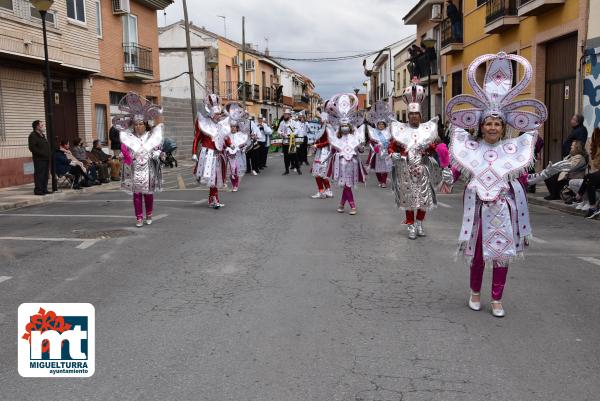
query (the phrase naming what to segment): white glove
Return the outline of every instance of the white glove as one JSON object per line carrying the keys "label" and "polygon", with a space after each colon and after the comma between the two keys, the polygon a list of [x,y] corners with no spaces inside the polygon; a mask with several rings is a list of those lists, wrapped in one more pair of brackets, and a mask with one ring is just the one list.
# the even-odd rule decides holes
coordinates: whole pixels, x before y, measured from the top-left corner
{"label": "white glove", "polygon": [[442,181],[449,185],[452,185],[454,182],[454,176],[452,170],[448,168],[444,168],[442,171]]}
{"label": "white glove", "polygon": [[161,152],[160,150],[154,150],[152,153],[152,155],[153,159],[158,160],[160,158]]}
{"label": "white glove", "polygon": [[195,154],[193,154],[192,159],[193,161],[197,162],[198,160],[198,156]]}
{"label": "white glove", "polygon": [[571,168],[571,162],[567,160],[564,160],[554,163],[550,162],[546,168],[540,173],[533,174],[529,174],[527,178],[529,186],[545,180],[563,171],[569,171]]}

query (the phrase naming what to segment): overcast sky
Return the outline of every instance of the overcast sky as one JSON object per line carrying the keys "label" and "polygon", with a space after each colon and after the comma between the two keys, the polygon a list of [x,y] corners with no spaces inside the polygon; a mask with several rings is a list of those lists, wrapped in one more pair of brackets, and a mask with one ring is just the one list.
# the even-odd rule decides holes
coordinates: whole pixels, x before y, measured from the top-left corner
{"label": "overcast sky", "polygon": [[[272,56],[299,58],[314,58],[345,55],[377,50],[415,33],[415,26],[403,26],[402,17],[416,4],[418,0],[305,0],[301,1],[267,0],[223,0],[217,1],[187,0],[190,21],[220,35],[224,34],[223,20],[216,15],[226,16],[228,38],[241,43],[242,16],[246,16],[246,41],[258,46],[259,50],[264,51],[267,41]],[[312,79],[316,86],[316,90],[324,99],[336,93],[351,91],[356,87],[364,91],[362,84],[366,78],[362,71],[362,58],[349,61],[318,63],[283,61],[290,67]],[[159,12],[159,27],[183,19],[182,0],[176,0],[166,11],[166,17]]]}

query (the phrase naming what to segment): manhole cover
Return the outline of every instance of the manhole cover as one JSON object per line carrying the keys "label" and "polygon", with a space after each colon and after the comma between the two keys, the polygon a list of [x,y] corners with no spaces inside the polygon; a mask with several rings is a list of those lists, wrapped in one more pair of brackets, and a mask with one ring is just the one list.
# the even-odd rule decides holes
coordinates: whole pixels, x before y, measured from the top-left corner
{"label": "manhole cover", "polygon": [[132,235],[131,231],[120,229],[116,229],[114,230],[92,231],[86,231],[74,230],[74,231],[78,238],[87,239],[102,239],[119,238],[128,236]]}

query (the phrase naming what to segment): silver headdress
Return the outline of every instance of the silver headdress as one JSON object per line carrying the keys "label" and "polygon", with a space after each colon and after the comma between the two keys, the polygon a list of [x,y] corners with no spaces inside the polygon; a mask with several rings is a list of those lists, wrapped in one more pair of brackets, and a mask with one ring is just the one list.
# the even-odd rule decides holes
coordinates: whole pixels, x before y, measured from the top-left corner
{"label": "silver headdress", "polygon": [[121,113],[112,119],[112,124],[119,129],[124,130],[131,128],[134,122],[139,121],[146,122],[153,119],[162,114],[162,108],[145,98],[134,92],[129,92],[119,102],[118,108]]}
{"label": "silver headdress", "polygon": [[249,133],[251,129],[251,124],[249,119],[249,115],[242,105],[238,103],[234,102],[226,105],[225,110],[229,118],[230,125],[238,126],[239,131]]}
{"label": "silver headdress", "polygon": [[376,102],[368,112],[366,116],[367,121],[375,127],[379,122],[384,122],[388,127],[393,120],[394,120],[394,116],[390,102],[381,100]]}
{"label": "silver headdress", "polygon": [[218,95],[214,94],[210,94],[205,98],[204,103],[204,107],[209,117],[213,117],[213,116],[222,112],[221,101]]}
{"label": "silver headdress", "polygon": [[[528,85],[532,77],[532,68],[530,63],[523,57],[516,55],[501,52],[497,54],[488,54],[478,57],[470,64],[467,74],[468,81],[476,96],[464,94],[453,97],[446,106],[447,115],[451,116],[451,124],[465,129],[476,128],[488,117],[494,117],[501,118],[505,123],[519,131],[530,131],[538,128],[547,118],[547,109],[543,103],[535,99],[513,101]],[[523,66],[524,70],[523,78],[516,86],[512,87],[513,71],[511,61],[515,61]],[[476,71],[479,66],[489,61],[490,62],[485,75],[483,88],[476,82]],[[464,104],[472,106],[472,108],[453,110],[457,105]],[[522,108],[531,108],[533,112],[524,110]]]}
{"label": "silver headdress", "polygon": [[363,112],[359,112],[358,110],[359,101],[356,95],[351,93],[346,93],[342,94],[338,94],[332,97],[328,102],[325,110],[328,114],[329,123],[334,127],[338,127],[341,125],[351,125],[355,127],[362,125],[364,118]]}
{"label": "silver headdress", "polygon": [[425,98],[425,92],[424,87],[419,84],[419,80],[416,78],[414,78],[411,85],[405,88],[404,92],[401,96],[403,101],[406,103],[407,107],[409,113],[421,113],[421,104]]}

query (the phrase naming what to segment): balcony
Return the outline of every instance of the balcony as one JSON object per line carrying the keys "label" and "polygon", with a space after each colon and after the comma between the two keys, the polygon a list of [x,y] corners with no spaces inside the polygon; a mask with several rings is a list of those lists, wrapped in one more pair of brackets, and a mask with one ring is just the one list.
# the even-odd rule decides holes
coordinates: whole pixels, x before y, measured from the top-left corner
{"label": "balcony", "polygon": [[308,104],[310,100],[309,97],[303,94],[300,95],[296,94],[298,95],[294,95],[293,98],[294,103],[303,103]]}
{"label": "balcony", "polygon": [[262,94],[263,94],[262,98],[264,102],[267,102],[272,101],[272,89],[268,87],[263,86],[262,89]]}
{"label": "balcony", "polygon": [[255,84],[254,86],[253,84],[253,89],[252,100],[257,102],[260,101],[260,86]]}
{"label": "balcony", "polygon": [[489,0],[486,4],[486,24],[484,29],[485,33],[490,34],[500,33],[519,24],[520,19],[517,13],[517,0]]}
{"label": "balcony", "polygon": [[[249,82],[244,83],[236,81],[222,81],[220,84],[220,92],[222,100],[235,101],[242,101],[244,90],[246,97],[246,101],[258,101],[258,94],[253,90],[253,86]],[[255,89],[258,85],[254,85]]]}
{"label": "balcony", "polygon": [[453,28],[452,24],[449,18],[442,20],[440,32],[441,36],[441,46],[440,55],[448,55],[459,52],[463,51],[463,33],[462,20]]}
{"label": "balcony", "polygon": [[559,6],[565,3],[565,0],[518,0],[518,16],[536,16],[544,13],[551,9]]}
{"label": "balcony", "polygon": [[125,43],[123,44],[124,58],[124,78],[131,79],[140,80],[153,78],[152,59],[152,50],[149,48],[143,47],[136,44]]}

